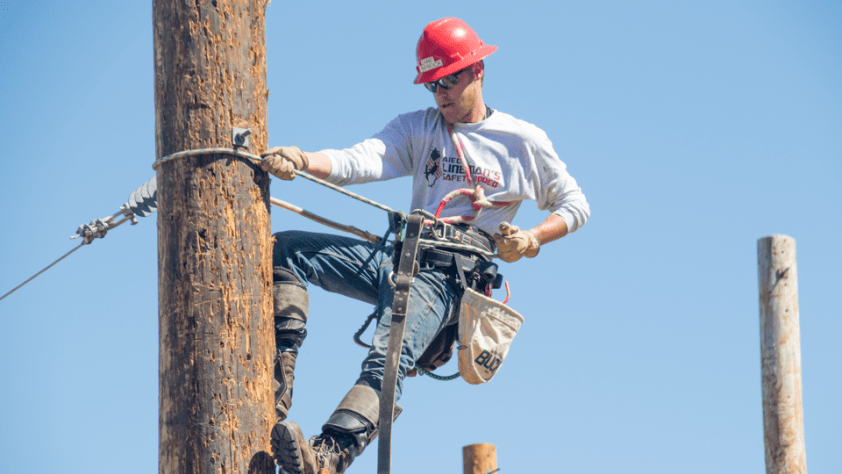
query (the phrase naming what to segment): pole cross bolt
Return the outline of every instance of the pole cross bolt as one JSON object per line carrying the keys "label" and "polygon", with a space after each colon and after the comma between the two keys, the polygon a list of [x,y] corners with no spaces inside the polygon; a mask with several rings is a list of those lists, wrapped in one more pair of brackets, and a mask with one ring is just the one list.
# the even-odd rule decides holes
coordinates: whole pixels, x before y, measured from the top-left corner
{"label": "pole cross bolt", "polygon": [[246,129],[234,127],[232,130],[232,143],[234,147],[249,147],[249,141],[248,137],[253,133],[251,129]]}

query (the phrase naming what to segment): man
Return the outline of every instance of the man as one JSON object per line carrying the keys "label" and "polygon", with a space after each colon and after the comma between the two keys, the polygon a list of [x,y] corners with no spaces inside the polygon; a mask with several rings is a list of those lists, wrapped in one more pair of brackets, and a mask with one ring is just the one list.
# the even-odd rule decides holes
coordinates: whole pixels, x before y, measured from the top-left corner
{"label": "man", "polygon": [[[443,198],[454,190],[480,186],[491,205],[476,215],[466,197],[454,199],[440,216],[469,221],[447,236],[493,253],[508,262],[537,255],[540,247],[582,227],[590,213],[585,197],[552,148],[546,134],[536,127],[485,105],[483,98],[484,59],[498,48],[483,43],[466,23],[451,17],[428,24],[417,44],[417,84],[423,84],[433,93],[437,107],[401,115],[372,138],[347,149],[305,153],[295,147],[276,147],[265,152],[262,168],[283,179],[292,179],[299,169],[339,185],[363,183],[405,176],[413,176],[412,208],[435,212]],[[274,260],[275,322],[279,353],[275,370],[277,415],[281,421],[272,430],[273,451],[279,465],[290,474],[315,474],[321,469],[341,474],[377,435],[379,403],[391,317],[393,291],[388,279],[393,267],[392,248],[341,236],[290,231],[276,234]],[[307,283],[377,305],[377,327],[359,378],[317,435],[307,441],[298,425],[285,419],[291,404],[294,365],[298,350],[306,335],[308,296]],[[459,297],[465,285],[477,285],[478,274],[469,271],[489,258],[474,253],[432,248],[425,255],[444,255],[444,259],[424,261],[412,284],[398,377],[397,398],[401,394],[403,378],[415,369],[417,361],[440,332],[455,321]],[[510,224],[522,200],[536,200],[540,208],[552,212],[544,221],[527,231]],[[455,269],[465,265],[470,278]]]}

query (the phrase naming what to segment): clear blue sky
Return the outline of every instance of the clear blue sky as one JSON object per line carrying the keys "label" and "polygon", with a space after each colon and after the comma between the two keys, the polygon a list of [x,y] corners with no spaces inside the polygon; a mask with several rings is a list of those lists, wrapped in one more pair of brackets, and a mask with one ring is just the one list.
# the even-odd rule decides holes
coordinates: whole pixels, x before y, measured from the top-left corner
{"label": "clear blue sky", "polygon": [[[275,2],[267,9],[270,144],[314,150],[349,146],[372,135],[396,115],[433,105],[429,92],[413,82],[415,42],[426,23],[445,16],[461,16],[497,51],[486,62],[485,98],[489,105],[544,128],[591,203],[592,218],[580,231],[543,249],[538,258],[502,267],[514,290],[510,304],[527,318],[496,380],[484,386],[412,378],[401,403],[406,409],[394,429],[394,467],[399,473],[461,472],[461,446],[481,442],[496,444],[501,472],[764,473],[755,240],[769,234],[787,234],[797,239],[807,463],[811,473],[840,472],[842,325],[839,302],[842,225],[842,5],[837,1],[570,1],[350,2]],[[0,154],[4,170],[0,179],[0,293],[4,293],[77,245],[68,239],[80,224],[115,213],[133,190],[154,175],[155,137],[151,1],[78,1],[0,1]],[[155,216],[119,228],[78,251],[0,303],[0,472],[147,473],[157,470],[158,432],[157,246]],[[309,337],[300,356],[292,418],[313,435],[356,378],[364,353],[350,338],[371,308],[315,289]],[[299,179],[290,183],[273,180],[271,195],[379,234],[386,228],[383,213]],[[355,187],[373,199],[404,210],[409,204],[409,180]],[[322,229],[277,207],[273,209],[272,229]],[[529,227],[545,217],[534,206],[525,206],[515,222]],[[376,456],[372,448],[355,463],[351,472],[375,472]]]}

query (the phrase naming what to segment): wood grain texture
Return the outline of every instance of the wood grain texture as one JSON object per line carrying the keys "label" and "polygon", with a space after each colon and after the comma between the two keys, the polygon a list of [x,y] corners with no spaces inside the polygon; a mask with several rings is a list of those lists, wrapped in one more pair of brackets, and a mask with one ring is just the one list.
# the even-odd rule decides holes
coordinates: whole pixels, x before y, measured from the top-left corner
{"label": "wood grain texture", "polygon": [[758,263],[763,413],[765,453],[767,474],[806,474],[806,462],[802,402],[800,331],[795,240],[787,236],[775,235],[758,239]]}
{"label": "wood grain texture", "polygon": [[497,468],[496,448],[493,444],[481,443],[469,445],[463,447],[463,474],[488,474],[488,472],[495,472]]}
{"label": "wood grain texture", "polygon": [[[248,161],[224,154],[175,159],[158,166],[159,330],[159,473],[275,473],[268,436],[274,420],[271,382],[274,342],[272,327],[271,248],[268,175]],[[180,151],[214,147],[231,148],[231,128],[252,128],[248,152],[258,154],[267,146],[267,129],[265,45],[265,3],[245,0],[153,0],[155,64],[156,141],[158,158]]]}

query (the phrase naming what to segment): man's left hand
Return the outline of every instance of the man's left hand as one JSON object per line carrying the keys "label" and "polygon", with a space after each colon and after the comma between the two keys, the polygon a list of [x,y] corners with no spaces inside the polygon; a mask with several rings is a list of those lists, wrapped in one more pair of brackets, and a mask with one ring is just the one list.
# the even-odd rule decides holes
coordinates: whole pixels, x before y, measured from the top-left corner
{"label": "man's left hand", "polygon": [[518,260],[523,257],[531,258],[537,256],[541,245],[533,233],[527,230],[523,231],[517,226],[503,222],[499,224],[500,233],[494,235],[494,239],[499,257],[503,260],[510,263]]}
{"label": "man's left hand", "polygon": [[295,178],[295,170],[304,171],[308,169],[309,165],[308,156],[297,147],[291,145],[287,147],[275,147],[268,150],[261,155],[263,159],[260,163],[260,167],[264,170],[284,180],[291,180]]}

